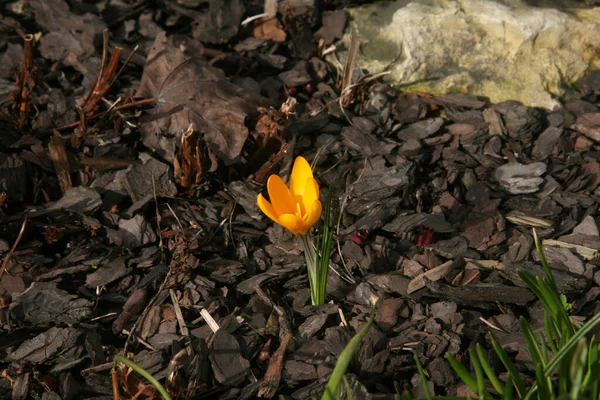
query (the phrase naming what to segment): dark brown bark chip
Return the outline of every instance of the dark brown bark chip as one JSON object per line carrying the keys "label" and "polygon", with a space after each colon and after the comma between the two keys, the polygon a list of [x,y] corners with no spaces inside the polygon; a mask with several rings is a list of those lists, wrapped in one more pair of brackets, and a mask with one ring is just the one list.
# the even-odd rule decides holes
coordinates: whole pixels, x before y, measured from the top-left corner
{"label": "dark brown bark chip", "polygon": [[283,72],[278,75],[281,81],[288,87],[297,87],[311,82],[311,78],[308,69],[308,63],[305,61],[301,61],[296,63],[292,69],[288,71]]}
{"label": "dark brown bark chip", "polygon": [[302,339],[309,339],[314,336],[318,332],[319,332],[324,325],[327,320],[328,316],[327,314],[318,314],[313,316],[309,317],[298,327],[298,331]]}
{"label": "dark brown bark chip", "polygon": [[385,332],[389,331],[391,329],[396,326],[398,320],[399,314],[399,310],[404,306],[405,302],[403,299],[395,298],[389,298],[391,299],[386,299],[381,302],[375,316],[375,321],[380,328]]}
{"label": "dark brown bark chip", "polygon": [[219,329],[215,334],[209,357],[214,375],[216,380],[220,383],[227,386],[236,386],[245,380],[249,371],[250,363],[242,357],[240,346],[237,340],[234,336],[223,329]]}
{"label": "dark brown bark chip", "polygon": [[317,379],[317,372],[315,366],[299,361],[293,360],[289,360],[285,362],[284,366],[283,379],[289,382],[295,383],[308,380],[312,380]]}
{"label": "dark brown bark chip", "polygon": [[73,324],[91,316],[93,303],[86,299],[75,296],[57,288],[55,283],[50,283],[34,282],[23,292],[19,294],[13,294],[13,299],[9,307],[8,314],[9,321],[14,324],[21,326],[39,325],[43,326],[51,324]]}
{"label": "dark brown bark chip", "polygon": [[55,364],[58,360],[56,356],[63,356],[76,346],[77,341],[82,332],[75,328],[61,328],[53,327],[31,339],[25,341],[16,349],[7,355],[6,359],[9,361],[27,361],[33,363],[41,363],[51,361],[50,363]]}
{"label": "dark brown bark chip", "polygon": [[431,119],[423,120],[412,124],[402,129],[397,133],[397,137],[401,140],[406,141],[411,139],[415,140],[419,140],[424,139],[436,133],[440,129],[443,124],[443,118],[433,118]]}

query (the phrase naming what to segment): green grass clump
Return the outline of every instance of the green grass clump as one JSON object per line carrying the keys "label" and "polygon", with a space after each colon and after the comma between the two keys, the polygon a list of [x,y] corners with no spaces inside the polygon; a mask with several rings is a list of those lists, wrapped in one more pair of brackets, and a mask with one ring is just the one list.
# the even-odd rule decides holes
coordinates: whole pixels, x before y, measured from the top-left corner
{"label": "green grass clump", "polygon": [[588,399],[600,399],[600,364],[599,359],[600,347],[599,342],[587,336],[600,321],[600,314],[596,315],[579,328],[569,316],[570,305],[560,293],[544,255],[542,246],[534,229],[533,235],[535,243],[545,275],[541,277],[535,276],[525,271],[519,271],[519,275],[545,307],[544,330],[538,334],[534,332],[529,322],[524,318],[520,317],[520,327],[535,366],[535,381],[527,387],[519,374],[516,366],[490,332],[490,339],[494,352],[505,368],[506,378],[503,383],[497,371],[488,363],[481,345],[477,344],[474,350],[470,348],[469,355],[473,372],[471,372],[452,355],[447,353],[447,359],[462,381],[481,399],[525,399],[529,400]]}

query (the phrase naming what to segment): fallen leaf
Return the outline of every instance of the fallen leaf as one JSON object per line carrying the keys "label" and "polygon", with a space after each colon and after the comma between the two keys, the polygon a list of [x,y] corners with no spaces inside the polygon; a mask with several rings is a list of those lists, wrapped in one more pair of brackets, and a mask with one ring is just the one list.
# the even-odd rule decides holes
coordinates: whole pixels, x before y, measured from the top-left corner
{"label": "fallen leaf", "polygon": [[175,44],[173,38],[167,39],[166,34],[162,33],[157,36],[154,44],[149,52],[137,96],[156,99],[156,105],[150,118],[140,124],[144,143],[158,152],[169,161],[173,162],[176,148],[181,141],[182,134],[191,126],[193,130],[200,133],[204,141],[225,165],[230,165],[238,161],[243,146],[248,136],[246,118],[255,116],[258,105],[267,103],[266,99],[251,93],[229,82],[222,71],[209,65],[204,59],[190,57]]}

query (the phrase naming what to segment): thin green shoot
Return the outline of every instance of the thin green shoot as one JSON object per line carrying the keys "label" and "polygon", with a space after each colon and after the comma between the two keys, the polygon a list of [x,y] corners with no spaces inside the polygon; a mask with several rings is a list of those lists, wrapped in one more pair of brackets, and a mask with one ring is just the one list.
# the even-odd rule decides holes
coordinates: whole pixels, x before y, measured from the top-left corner
{"label": "thin green shoot", "polygon": [[338,399],[339,394],[341,387],[342,381],[347,369],[351,362],[362,341],[368,332],[373,323],[374,316],[375,305],[373,301],[371,308],[371,312],[368,321],[365,325],[349,342],[339,356],[333,371],[320,400],[334,400]]}
{"label": "thin green shoot", "polygon": [[308,271],[309,284],[312,303],[314,305],[320,305],[325,304],[326,298],[327,281],[333,235],[333,231],[331,226],[332,200],[332,191],[331,186],[329,188],[322,233],[317,236],[316,244],[310,232],[304,236],[299,236],[304,249],[304,253]]}
{"label": "thin green shoot", "polygon": [[170,396],[163,386],[152,375],[134,362],[120,355],[116,355],[114,358],[114,368],[116,368],[118,361],[124,364],[146,379],[149,383],[153,385],[162,396],[166,400],[171,400]]}
{"label": "thin green shoot", "polygon": [[420,376],[421,382],[423,386],[425,394],[427,400],[431,400],[433,399],[428,385],[426,376],[425,375],[423,367],[417,355],[415,353],[413,356],[416,364],[419,376]]}

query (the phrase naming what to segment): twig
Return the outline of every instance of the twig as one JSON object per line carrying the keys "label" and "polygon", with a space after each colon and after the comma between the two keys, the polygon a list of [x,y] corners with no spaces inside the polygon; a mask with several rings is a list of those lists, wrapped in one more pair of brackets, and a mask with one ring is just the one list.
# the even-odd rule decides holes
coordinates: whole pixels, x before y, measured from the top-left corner
{"label": "twig", "polygon": [[[141,344],[147,348],[152,351],[156,351],[157,349],[148,342],[141,338],[136,335],[133,335],[134,338]],[[122,333],[129,335],[132,333],[123,328]]]}
{"label": "twig", "polygon": [[154,172],[152,172],[153,198],[154,196],[155,205],[155,209],[157,220],[157,227],[159,239],[159,248],[163,250],[163,240],[161,228],[161,218],[157,199],[156,190],[156,186]]}
{"label": "twig", "polygon": [[[113,107],[110,111],[114,112],[129,108],[135,107],[141,105],[150,104],[156,102],[156,98],[152,98],[148,99],[144,99],[134,102],[129,103],[119,106]],[[60,132],[65,130],[72,129],[78,127],[81,123],[81,121],[77,121],[70,124],[55,129]],[[107,115],[108,111],[97,113],[87,118],[89,119],[93,119]]]}
{"label": "twig", "polygon": [[108,29],[103,30],[103,49],[101,63],[94,82],[80,108],[81,122],[78,126],[80,129],[76,130],[76,135],[71,138],[74,147],[78,147],[81,140],[86,134],[85,120],[87,120],[100,101],[112,86],[127,65],[131,58],[138,48],[137,46],[133,49],[124,63],[120,70],[116,72],[120,61],[123,50],[121,47],[114,47],[108,61],[109,33]]}
{"label": "twig", "polygon": [[217,323],[208,311],[204,308],[200,309],[200,313],[202,317],[214,334],[215,333],[220,329],[220,327],[218,323]]}
{"label": "twig", "polygon": [[280,328],[280,337],[282,337],[280,345],[271,358],[262,382],[259,387],[257,395],[259,397],[272,398],[278,389],[281,378],[281,373],[283,369],[283,364],[285,352],[289,344],[293,338],[291,328],[284,309],[274,304],[258,285],[255,290],[259,298],[264,302],[272,307],[278,315],[278,320]]}
{"label": "twig", "polygon": [[83,264],[79,265],[52,270],[48,272],[35,277],[34,281],[43,281],[53,279],[60,276],[64,275],[68,275],[77,273],[86,272],[89,270],[94,268],[93,265],[88,265]]}
{"label": "twig", "polygon": [[167,274],[161,285],[156,293],[150,301],[144,310],[142,314],[136,321],[130,331],[126,340],[124,347],[123,354],[127,354],[127,349],[130,342],[132,336],[135,331],[140,323],[140,322],[144,320],[157,298],[161,293],[164,289],[171,275],[171,270],[170,268]]}
{"label": "twig", "polygon": [[32,77],[34,67],[33,58],[33,50],[34,36],[31,34],[27,34],[24,38],[24,57],[20,72],[17,80],[18,90],[17,99],[19,103],[19,129],[23,129],[26,125],[27,119],[31,105],[30,93],[34,86],[34,80]]}
{"label": "twig", "polygon": [[270,14],[265,12],[265,13],[258,14],[247,18],[241,22],[240,26],[244,26],[256,20],[260,19],[264,17],[268,17]]}
{"label": "twig", "polygon": [[176,296],[174,291],[171,289],[169,289],[169,292],[174,309],[177,320],[180,326],[180,330],[182,335],[189,338],[189,332],[181,311],[178,300]]}
{"label": "twig", "polygon": [[111,369],[113,365],[113,362],[106,362],[108,363],[99,364],[88,368],[81,371],[81,375],[84,377],[86,376],[94,373],[101,372]]}
{"label": "twig", "polygon": [[177,215],[172,208],[169,203],[166,203],[167,206],[172,214],[176,220],[179,226],[182,231],[184,230],[184,228],[180,220]]}
{"label": "twig", "polygon": [[123,70],[127,63],[131,58],[132,54],[137,51],[137,47],[131,52],[124,65],[115,76],[115,74],[121,57],[123,49],[119,47],[114,47],[107,65],[106,60],[108,56],[109,33],[107,28],[103,32],[103,50],[101,64],[94,83],[91,88],[82,105],[83,110],[87,116],[96,106],[101,99],[107,92]]}
{"label": "twig", "polygon": [[26,225],[27,225],[29,215],[26,212],[25,217],[19,233],[13,245],[9,251],[6,255],[2,264],[2,267],[0,271],[0,278],[3,278],[2,277],[5,272],[8,265],[8,263],[20,241],[21,240],[25,230]]}
{"label": "twig", "polygon": [[351,85],[352,77],[355,61],[357,55],[359,42],[358,41],[356,32],[352,31],[350,38],[351,41],[346,62],[344,66],[341,85],[341,93],[339,99],[339,104],[342,112],[350,124],[353,125],[345,112],[345,107],[349,106],[351,95]]}
{"label": "twig", "polygon": [[52,160],[59,183],[63,194],[73,187],[70,174],[71,172],[68,156],[64,143],[61,136],[58,132],[55,132],[49,145],[49,153]]}
{"label": "twig", "polygon": [[114,400],[120,400],[119,383],[119,377],[117,367],[112,363],[109,364],[112,366],[111,373],[112,387]]}

